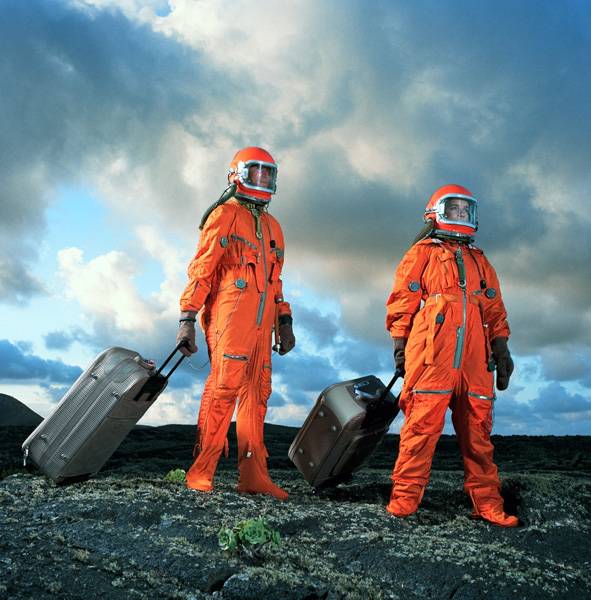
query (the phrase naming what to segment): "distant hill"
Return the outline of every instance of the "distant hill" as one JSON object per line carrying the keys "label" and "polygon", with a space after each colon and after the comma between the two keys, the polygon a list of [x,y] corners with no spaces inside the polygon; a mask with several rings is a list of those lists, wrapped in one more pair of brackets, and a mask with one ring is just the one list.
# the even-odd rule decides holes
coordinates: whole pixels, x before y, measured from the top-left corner
{"label": "distant hill", "polygon": [[0,426],[36,426],[43,420],[42,417],[14,397],[0,393]]}

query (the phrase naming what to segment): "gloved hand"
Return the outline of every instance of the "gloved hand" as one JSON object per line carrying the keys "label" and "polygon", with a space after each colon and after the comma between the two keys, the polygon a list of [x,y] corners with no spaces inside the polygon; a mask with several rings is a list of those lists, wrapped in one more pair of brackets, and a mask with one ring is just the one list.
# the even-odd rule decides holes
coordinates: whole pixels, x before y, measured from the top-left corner
{"label": "gloved hand", "polygon": [[504,390],[508,387],[510,377],[514,369],[514,364],[509,351],[507,343],[507,338],[503,337],[498,337],[491,341],[491,348],[497,372],[496,381],[496,386],[498,390]]}
{"label": "gloved hand", "polygon": [[295,337],[293,333],[292,324],[293,321],[291,316],[287,315],[281,315],[279,318],[279,328],[280,348],[278,354],[284,355],[291,351],[295,347],[296,341]]}
{"label": "gloved hand", "polygon": [[179,328],[176,339],[177,345],[182,342],[186,344],[180,348],[180,352],[187,357],[196,352],[197,352],[197,348],[195,340],[195,330],[196,312],[192,311],[184,311],[180,313],[179,322]]}
{"label": "gloved hand", "polygon": [[407,342],[407,338],[401,337],[394,337],[393,340],[393,353],[395,369],[396,370],[401,372],[401,376],[404,377],[405,373],[405,349]]}

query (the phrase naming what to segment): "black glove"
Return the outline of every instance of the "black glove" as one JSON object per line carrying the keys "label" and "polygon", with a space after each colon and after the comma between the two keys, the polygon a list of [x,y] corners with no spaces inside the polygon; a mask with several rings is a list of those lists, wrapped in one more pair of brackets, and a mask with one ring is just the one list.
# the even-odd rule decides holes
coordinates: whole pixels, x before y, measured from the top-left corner
{"label": "black glove", "polygon": [[295,347],[296,341],[295,337],[293,333],[292,324],[293,321],[291,316],[287,315],[281,315],[279,318],[279,328],[280,348],[278,352],[280,355],[284,355],[291,351]]}
{"label": "black glove", "polygon": [[507,343],[507,338],[503,337],[498,337],[491,341],[491,348],[493,357],[497,372],[496,381],[496,386],[498,390],[503,390],[507,389],[511,375],[514,369],[514,364],[509,351]]}
{"label": "black glove", "polygon": [[394,337],[393,340],[393,354],[394,360],[395,370],[400,372],[403,378],[405,374],[405,349],[407,342],[407,338],[401,337]]}
{"label": "black glove", "polygon": [[197,348],[195,340],[195,330],[196,312],[192,311],[185,311],[180,313],[179,322],[179,328],[176,339],[177,345],[182,342],[185,344],[180,348],[180,352],[185,356],[189,356],[197,351]]}

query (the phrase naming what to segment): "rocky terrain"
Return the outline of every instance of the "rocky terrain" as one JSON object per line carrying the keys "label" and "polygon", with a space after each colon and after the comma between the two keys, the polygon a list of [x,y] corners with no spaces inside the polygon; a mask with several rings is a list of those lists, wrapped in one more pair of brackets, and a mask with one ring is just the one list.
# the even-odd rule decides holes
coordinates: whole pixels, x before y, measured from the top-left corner
{"label": "rocky terrain", "polygon": [[[222,459],[214,493],[197,493],[163,478],[170,469],[189,466],[194,429],[185,425],[135,429],[99,474],[87,482],[58,488],[36,472],[22,469],[19,450],[31,427],[0,427],[0,598],[161,598],[278,599],[351,598],[518,599],[591,598],[591,437],[494,437],[507,511],[519,514],[524,526],[509,531],[470,519],[470,503],[462,491],[462,466],[454,437],[444,436],[439,442],[432,478],[419,513],[404,521],[390,516],[383,510],[390,491],[389,475],[399,438],[388,435],[367,466],[346,485],[315,495],[287,458],[287,449],[295,434],[295,429],[268,425],[267,436],[273,478],[290,492],[289,501],[282,503],[263,497],[236,494],[235,458]],[[282,535],[279,546],[266,545],[254,557],[220,550],[217,535],[219,527],[262,515]]]}

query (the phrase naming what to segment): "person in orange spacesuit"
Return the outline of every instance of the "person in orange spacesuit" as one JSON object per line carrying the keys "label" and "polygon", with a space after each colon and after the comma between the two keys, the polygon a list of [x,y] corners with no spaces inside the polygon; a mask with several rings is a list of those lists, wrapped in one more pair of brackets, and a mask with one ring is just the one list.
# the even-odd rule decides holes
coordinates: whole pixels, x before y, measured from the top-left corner
{"label": "person in orange spacesuit", "polygon": [[518,526],[518,519],[504,512],[497,467],[493,461],[493,446],[490,439],[494,394],[493,369],[497,374],[496,385],[499,390],[507,389],[513,366],[507,343],[510,331],[496,273],[482,251],[472,244],[477,227],[477,201],[469,190],[459,185],[444,185],[431,196],[425,211],[425,222],[429,224],[424,237],[408,250],[397,269],[393,289],[387,301],[386,327],[393,339],[395,365],[405,376],[399,404],[406,417],[401,431],[399,453],[392,475],[394,484],[387,510],[395,516],[405,517],[417,511],[429,478],[432,459],[436,444],[443,428],[447,407],[452,409],[452,420],[464,461],[464,488],[471,498],[474,508],[472,516],[505,527]]}
{"label": "person in orange spacesuit", "polygon": [[236,424],[238,442],[239,492],[267,494],[283,500],[289,495],[271,481],[267,468],[267,453],[263,439],[263,428],[271,386],[271,366],[272,332],[275,331],[276,350],[283,356],[295,346],[290,305],[283,299],[281,275],[284,259],[284,237],[278,221],[268,213],[268,206],[276,187],[277,166],[271,155],[261,148],[249,147],[237,152],[230,165],[228,180],[231,186],[204,216],[197,252],[188,268],[189,281],[180,299],[181,316],[177,342],[184,342],[183,354],[196,353],[195,334],[196,315],[200,311],[200,323],[205,334],[211,366],[202,396],[198,421],[197,456],[186,477],[187,487],[202,491],[211,491],[218,460],[227,443],[227,433],[238,397]]}

